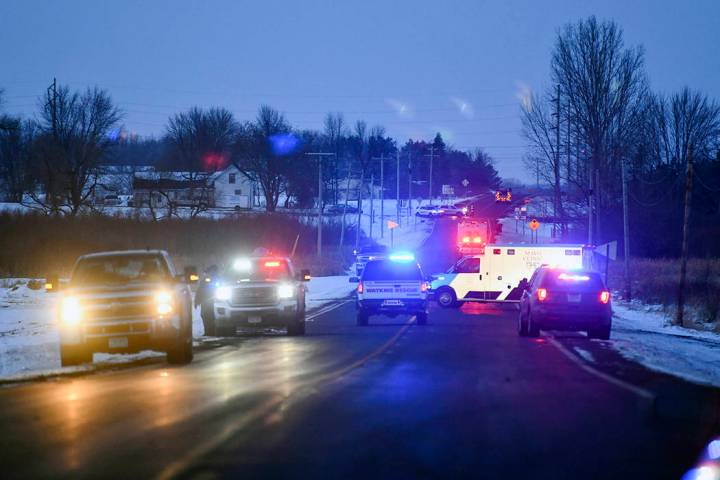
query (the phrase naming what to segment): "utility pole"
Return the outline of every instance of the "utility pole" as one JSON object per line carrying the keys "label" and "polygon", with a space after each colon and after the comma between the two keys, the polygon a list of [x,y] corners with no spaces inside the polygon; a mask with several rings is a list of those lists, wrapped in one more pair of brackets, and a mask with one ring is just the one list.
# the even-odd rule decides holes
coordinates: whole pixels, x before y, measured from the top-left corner
{"label": "utility pole", "polygon": [[687,156],[687,167],[685,191],[685,197],[681,259],[680,279],[678,291],[678,300],[677,317],[676,321],[679,326],[683,326],[684,322],[684,313],[685,295],[686,277],[688,253],[689,221],[691,212],[692,187],[693,171],[693,147],[689,146]]}
{"label": "utility pole", "polygon": [[401,225],[400,213],[401,209],[400,204],[400,152],[398,149],[396,152],[396,213],[397,223]]}
{"label": "utility pole", "polygon": [[371,172],[370,193],[370,214],[369,233],[369,237],[372,242],[373,236],[373,228],[375,220],[374,201],[374,171]]}
{"label": "utility pole", "polygon": [[52,129],[54,138],[57,139],[57,84],[55,76],[51,85],[47,88],[48,96],[48,102],[50,107],[51,113]]}
{"label": "utility pole", "polygon": [[625,156],[623,155],[621,159],[622,189],[623,203],[623,218],[624,240],[624,291],[623,295],[626,301],[631,301],[630,256],[629,229],[629,207],[628,202],[627,169]]}
{"label": "utility pole", "polygon": [[561,120],[560,115],[560,83],[557,86],[557,91],[555,100],[556,108],[554,116],[556,117],[556,124],[555,128],[556,132],[555,160],[554,165],[554,179],[555,183],[554,188],[554,197],[553,216],[555,217],[555,221],[553,224],[553,237],[555,236],[557,228],[557,221],[560,210],[560,202],[562,201],[560,187],[560,124]]}
{"label": "utility pole", "polygon": [[334,156],[334,153],[316,152],[311,153],[306,153],[307,156],[313,156],[318,158],[318,216],[317,239],[317,256],[321,258],[322,252],[322,239],[323,217],[323,191],[322,168],[322,158],[327,157]]}
{"label": "utility pole", "polygon": [[432,205],[433,193],[433,188],[432,190],[433,182],[433,169],[434,149],[434,145],[430,145],[430,153],[425,155],[425,156],[430,158],[429,179],[429,200]]}
{"label": "utility pole", "polygon": [[381,156],[373,158],[373,160],[379,160],[380,164],[380,194],[381,199],[380,230],[380,238],[384,238],[384,228],[383,224],[384,220],[384,153],[381,153]]}
{"label": "utility pole", "polygon": [[411,150],[408,153],[408,225],[410,222],[410,217],[412,214],[412,165]]}
{"label": "utility pole", "polygon": [[589,181],[588,209],[588,245],[592,246],[594,238],[593,233],[593,215],[594,203],[593,176],[592,167],[588,173]]}

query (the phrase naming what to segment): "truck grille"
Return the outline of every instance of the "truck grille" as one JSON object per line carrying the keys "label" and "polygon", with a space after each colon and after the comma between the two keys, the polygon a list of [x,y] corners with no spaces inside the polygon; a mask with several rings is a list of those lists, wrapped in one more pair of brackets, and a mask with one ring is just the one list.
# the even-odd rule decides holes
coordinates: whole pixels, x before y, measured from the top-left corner
{"label": "truck grille", "polygon": [[88,298],[81,300],[86,309],[89,317],[94,321],[100,321],[118,319],[129,319],[138,317],[151,316],[154,314],[154,303],[152,297],[146,296],[133,296],[129,297],[99,298]]}
{"label": "truck grille", "polygon": [[257,306],[268,305],[274,305],[277,301],[277,296],[276,289],[273,285],[272,287],[265,286],[263,287],[246,287],[233,289],[231,301],[233,305]]}
{"label": "truck grille", "polygon": [[87,325],[85,331],[87,335],[94,336],[116,335],[129,334],[135,334],[150,333],[150,322],[131,322],[129,323],[109,324],[105,325],[101,324],[97,324]]}

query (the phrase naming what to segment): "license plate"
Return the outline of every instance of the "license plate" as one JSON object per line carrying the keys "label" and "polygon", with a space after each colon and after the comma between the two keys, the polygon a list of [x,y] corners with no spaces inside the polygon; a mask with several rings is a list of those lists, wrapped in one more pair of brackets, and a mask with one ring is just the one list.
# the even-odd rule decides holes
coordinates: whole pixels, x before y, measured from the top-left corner
{"label": "license plate", "polygon": [[248,323],[254,324],[261,323],[262,319],[262,317],[258,316],[250,316],[248,319]]}
{"label": "license plate", "polygon": [[128,338],[126,337],[113,337],[115,338],[110,338],[108,341],[109,348],[127,348],[128,346]]}
{"label": "license plate", "polygon": [[402,306],[403,304],[403,302],[399,300],[384,300],[383,305],[388,306]]}
{"label": "license plate", "polygon": [[569,294],[567,295],[568,299],[568,302],[571,303],[579,303],[581,300],[581,294]]}

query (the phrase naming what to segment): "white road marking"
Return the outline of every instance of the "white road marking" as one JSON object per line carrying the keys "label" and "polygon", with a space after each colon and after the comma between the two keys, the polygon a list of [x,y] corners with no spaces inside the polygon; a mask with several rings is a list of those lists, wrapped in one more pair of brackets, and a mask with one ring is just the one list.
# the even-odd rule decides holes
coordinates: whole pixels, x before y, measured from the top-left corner
{"label": "white road marking", "polygon": [[575,355],[569,351],[559,342],[553,338],[547,336],[547,341],[554,346],[570,360],[586,372],[606,382],[626,390],[638,396],[647,400],[652,400],[656,397],[652,392],[624,381],[602,372],[592,367]]}

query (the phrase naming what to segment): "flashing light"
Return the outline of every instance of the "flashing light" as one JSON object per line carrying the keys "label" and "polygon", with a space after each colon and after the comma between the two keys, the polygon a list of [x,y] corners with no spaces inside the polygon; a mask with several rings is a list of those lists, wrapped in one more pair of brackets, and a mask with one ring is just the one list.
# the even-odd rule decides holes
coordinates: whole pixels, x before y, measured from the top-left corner
{"label": "flashing light", "polygon": [[400,262],[410,262],[415,260],[414,254],[410,253],[398,253],[396,254],[390,255],[389,257],[391,261]]}
{"label": "flashing light", "polygon": [[312,278],[310,274],[306,274],[303,276],[303,280],[306,281],[310,281]]}
{"label": "flashing light", "polygon": [[359,282],[357,288],[357,292],[358,294],[362,294],[364,290],[363,283],[361,282]]}
{"label": "flashing light", "polygon": [[610,300],[610,292],[605,290],[600,293],[600,302],[604,304],[607,304]]}
{"label": "flashing light", "polygon": [[294,293],[294,289],[293,285],[289,284],[280,284],[278,287],[278,297],[281,299],[288,299],[293,297],[295,292]]}
{"label": "flashing light", "polygon": [[211,282],[211,278],[209,277],[207,277],[203,280],[207,283],[210,283]]}
{"label": "flashing light", "polygon": [[238,258],[240,259],[236,259],[233,263],[233,269],[235,270],[244,271],[248,271],[252,269],[252,264],[250,260],[246,258]]}
{"label": "flashing light", "polygon": [[172,304],[172,294],[166,291],[161,291],[155,294],[155,300],[157,308],[157,313],[160,315],[167,315],[171,313],[173,309]]}
{"label": "flashing light", "polygon": [[199,280],[199,276],[196,274],[192,274],[189,276],[189,280],[192,282],[197,282]]}
{"label": "flashing light", "polygon": [[45,288],[48,292],[49,291],[53,290],[54,286],[53,283],[49,282],[46,282],[45,284]]}
{"label": "flashing light", "polygon": [[468,208],[467,207],[463,207],[462,209],[462,213],[465,214],[467,214],[468,210]]}
{"label": "flashing light", "polygon": [[74,297],[66,297],[62,299],[61,310],[61,316],[63,323],[72,326],[79,324],[82,318],[82,311],[79,300]]}
{"label": "flashing light", "polygon": [[538,288],[537,291],[537,296],[539,301],[542,302],[546,300],[548,296],[548,293],[546,289],[544,288]]}
{"label": "flashing light", "polygon": [[421,292],[423,292],[423,293],[428,291],[430,287],[428,283],[429,282],[423,282],[421,285]]}
{"label": "flashing light", "polygon": [[278,261],[267,261],[264,263],[264,267],[269,268],[275,268],[280,267],[281,263]]}
{"label": "flashing light", "polygon": [[469,243],[471,240],[472,239],[468,236],[466,236],[462,238],[462,242],[465,243]]}
{"label": "flashing light", "polygon": [[218,300],[223,301],[227,301],[231,299],[232,295],[232,291],[231,287],[227,286],[220,286],[216,289],[215,294],[215,298]]}
{"label": "flashing light", "polygon": [[482,238],[478,236],[479,237],[474,237],[473,242],[474,243],[482,243]]}
{"label": "flashing light", "polygon": [[589,281],[590,277],[586,275],[570,274],[564,273],[564,272],[559,274],[557,278],[560,280],[573,281]]}

